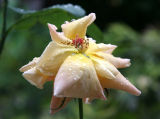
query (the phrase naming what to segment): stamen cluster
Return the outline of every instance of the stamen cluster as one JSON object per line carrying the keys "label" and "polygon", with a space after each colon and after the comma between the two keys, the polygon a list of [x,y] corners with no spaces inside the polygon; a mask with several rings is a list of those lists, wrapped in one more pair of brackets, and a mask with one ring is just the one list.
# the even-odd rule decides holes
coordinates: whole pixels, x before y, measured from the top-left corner
{"label": "stamen cluster", "polygon": [[84,40],[85,39],[81,38],[76,37],[73,41],[72,39],[72,42],[75,47],[76,48],[83,47],[83,44]]}
{"label": "stamen cluster", "polygon": [[87,39],[81,38],[77,36],[76,37],[75,39],[72,39],[72,45],[76,47],[74,48],[76,48],[80,51],[84,51],[88,48],[89,44],[89,40]]}

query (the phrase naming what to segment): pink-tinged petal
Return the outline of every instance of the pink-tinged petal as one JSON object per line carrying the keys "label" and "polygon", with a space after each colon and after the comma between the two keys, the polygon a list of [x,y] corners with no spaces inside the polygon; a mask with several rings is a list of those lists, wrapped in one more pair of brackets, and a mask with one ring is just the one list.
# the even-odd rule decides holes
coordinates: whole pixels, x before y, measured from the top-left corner
{"label": "pink-tinged petal", "polygon": [[59,33],[56,31],[57,29],[55,25],[49,24],[48,25],[48,26],[52,40],[58,43],[64,44],[67,45],[71,45],[72,44],[72,40],[69,39],[64,36],[63,33]]}
{"label": "pink-tinged petal", "polygon": [[52,98],[50,108],[50,113],[53,114],[59,111],[65,107],[72,98],[61,97],[63,98],[52,96]]}
{"label": "pink-tinged petal", "polygon": [[53,41],[49,43],[49,44],[44,51],[41,56],[39,60],[39,61],[36,66],[39,71],[43,74],[47,75],[48,76],[55,76],[60,66],[66,58],[67,57],[73,53],[77,53],[79,51],[75,48],[70,46],[59,44]]}
{"label": "pink-tinged petal", "polygon": [[94,64],[96,71],[99,76],[105,78],[109,79],[113,80],[111,79],[116,79],[116,75],[120,72],[115,68],[116,67],[107,61],[103,59],[96,57],[92,55],[90,57],[92,60]]}
{"label": "pink-tinged petal", "polygon": [[77,35],[79,38],[84,38],[86,34],[87,27],[96,19],[96,17],[94,13],[93,13],[89,14],[89,15],[77,20],[73,21],[69,23],[63,24],[62,27],[62,31],[63,31],[65,36],[70,39],[75,39]]}
{"label": "pink-tinged petal", "polygon": [[132,94],[138,96],[141,94],[141,91],[139,90],[132,84],[120,73],[116,76],[116,79],[112,80],[105,78],[99,78],[102,86],[104,88],[110,88],[122,90]]}
{"label": "pink-tinged petal", "polygon": [[122,68],[129,67],[131,65],[130,60],[131,59],[125,59],[118,57],[114,57],[113,55],[101,52],[96,52],[98,53],[93,53],[99,57],[103,58],[107,61],[108,61],[113,64],[116,68]]}
{"label": "pink-tinged petal", "polygon": [[40,59],[35,57],[32,61],[27,64],[23,66],[19,69],[21,72],[24,72],[34,67],[35,67],[35,66],[39,60]]}
{"label": "pink-tinged petal", "polygon": [[48,81],[46,76],[42,75],[35,67],[33,68],[32,68],[28,70],[23,73],[23,77],[29,82],[33,85],[37,87],[38,88],[42,89],[45,82]]}
{"label": "pink-tinged petal", "polygon": [[56,76],[54,84],[54,95],[58,97],[64,97],[83,98],[88,98],[86,97],[94,98],[98,98],[105,99],[104,93],[99,81],[93,64],[91,60],[87,57],[81,54],[74,54],[76,55],[69,56],[62,65],[59,70]]}
{"label": "pink-tinged petal", "polygon": [[89,46],[86,52],[86,54],[92,54],[94,52],[102,52],[111,54],[115,49],[116,48],[118,47],[115,45],[101,43],[97,44],[90,38],[89,39]]}
{"label": "pink-tinged petal", "polygon": [[90,57],[92,60],[94,64],[97,74],[99,77],[101,84],[103,88],[113,88],[123,90],[128,92],[134,95],[140,95],[140,91],[133,85],[121,74],[120,73],[114,66],[107,61],[103,59],[93,56],[90,56]]}

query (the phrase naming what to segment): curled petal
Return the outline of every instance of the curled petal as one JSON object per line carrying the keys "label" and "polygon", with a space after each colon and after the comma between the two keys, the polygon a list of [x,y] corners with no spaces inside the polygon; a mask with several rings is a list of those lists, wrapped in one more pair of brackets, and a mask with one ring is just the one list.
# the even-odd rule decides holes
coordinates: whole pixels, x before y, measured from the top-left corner
{"label": "curled petal", "polygon": [[98,75],[104,78],[111,79],[115,79],[117,74],[120,72],[112,65],[112,64],[107,61],[94,56],[90,56],[90,57],[92,60],[94,64],[96,71]]}
{"label": "curled petal", "polygon": [[23,73],[23,77],[33,85],[37,87],[38,88],[42,89],[45,82],[48,81],[46,76],[42,75],[35,67],[33,68],[32,68],[28,70]]}
{"label": "curled petal", "polygon": [[53,114],[64,108],[71,99],[72,98],[62,97],[63,98],[52,96],[52,98],[50,108],[50,113]]}
{"label": "curled petal", "polygon": [[106,53],[100,52],[96,52],[98,53],[93,53],[99,57],[103,58],[107,61],[108,61],[113,64],[116,68],[122,68],[129,67],[131,65],[130,60],[131,59],[125,59],[118,57],[114,57],[113,55]]}
{"label": "curled petal", "polygon": [[57,30],[56,26],[51,24],[48,24],[49,29],[52,40],[58,43],[65,44],[67,45],[72,44],[72,40],[69,39],[65,37],[62,33],[59,33],[55,30]]}
{"label": "curled petal", "polygon": [[132,94],[138,96],[141,94],[141,91],[140,91],[132,84],[120,73],[118,75],[117,73],[116,79],[112,80],[105,78],[99,78],[102,86],[104,88],[112,88],[122,90]]}
{"label": "curled petal", "polygon": [[53,41],[51,42],[50,42],[48,46],[47,46],[45,50],[42,54],[39,61],[36,66],[39,71],[43,74],[47,75],[48,76],[55,76],[60,66],[63,62],[67,56],[72,55],[70,54],[75,53],[79,52],[73,47],[60,44],[58,44]]}
{"label": "curled petal", "polygon": [[34,67],[35,67],[35,66],[39,60],[40,59],[35,57],[32,61],[27,64],[23,66],[19,69],[21,72],[24,72]]}
{"label": "curled petal", "polygon": [[59,70],[57,75],[55,79],[54,86],[54,95],[58,97],[66,97],[83,98],[88,98],[86,97],[94,98],[98,98],[105,99],[104,93],[97,76],[93,64],[91,60],[85,56],[81,54],[76,54],[78,55],[73,55],[68,57],[62,65]]}
{"label": "curled petal", "polygon": [[53,80],[53,79],[52,77],[48,77],[44,75],[37,70],[36,66],[37,62],[38,64],[39,58],[34,58],[32,61],[20,68],[20,71],[23,72],[24,72],[23,75],[24,78],[33,85],[37,87],[38,88],[42,89],[45,82],[50,81],[48,80]]}
{"label": "curled petal", "polygon": [[96,17],[94,13],[93,13],[89,14],[89,15],[77,20],[73,21],[69,23],[63,24],[62,27],[62,31],[63,31],[65,36],[70,39],[75,39],[77,35],[79,38],[84,38],[86,34],[87,27],[96,19]]}

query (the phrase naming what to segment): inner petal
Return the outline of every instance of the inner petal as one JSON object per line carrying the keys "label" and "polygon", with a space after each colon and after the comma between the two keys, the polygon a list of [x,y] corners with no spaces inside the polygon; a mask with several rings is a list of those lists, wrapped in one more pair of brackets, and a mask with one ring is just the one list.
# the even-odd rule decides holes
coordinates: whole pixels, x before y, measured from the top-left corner
{"label": "inner petal", "polygon": [[62,31],[63,31],[65,36],[70,39],[75,39],[77,35],[81,38],[85,38],[87,28],[96,18],[95,14],[93,13],[89,14],[89,15],[77,20],[73,21],[69,23],[67,23],[62,25]]}
{"label": "inner petal", "polygon": [[86,54],[92,54],[94,52],[102,52],[106,53],[111,54],[117,46],[115,45],[101,43],[97,44],[96,43],[92,38],[89,38],[89,46],[86,52]]}
{"label": "inner petal", "polygon": [[55,25],[49,24],[48,25],[48,26],[52,40],[56,42],[57,43],[58,43],[66,45],[71,45],[72,41],[72,40],[69,39],[63,35],[63,34],[56,31],[57,29]]}

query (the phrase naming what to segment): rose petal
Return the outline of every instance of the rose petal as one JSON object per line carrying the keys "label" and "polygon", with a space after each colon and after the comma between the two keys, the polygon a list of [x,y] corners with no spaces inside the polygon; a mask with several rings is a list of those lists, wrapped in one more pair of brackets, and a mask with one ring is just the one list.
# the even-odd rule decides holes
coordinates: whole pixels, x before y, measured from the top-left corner
{"label": "rose petal", "polygon": [[64,108],[67,104],[72,98],[67,98],[65,97],[61,98],[53,96],[52,97],[50,108],[50,113],[53,114],[59,111]]}
{"label": "rose petal", "polygon": [[120,73],[117,75],[115,80],[111,80],[106,78],[102,78],[101,76],[101,78],[99,77],[101,84],[103,88],[112,88],[122,90],[130,93],[134,95],[139,96],[141,93],[141,91],[140,91],[132,84]]}
{"label": "rose petal", "polygon": [[23,66],[19,69],[21,72],[24,72],[34,67],[35,67],[35,66],[39,60],[40,59],[35,57],[32,61],[27,64]]}
{"label": "rose petal", "polygon": [[33,68],[32,68],[28,70],[23,73],[23,77],[33,85],[37,87],[38,88],[42,89],[45,82],[48,81],[46,76],[43,75],[39,72],[38,71],[35,67]]}
{"label": "rose petal", "polygon": [[101,43],[97,44],[94,42],[93,43],[93,39],[92,41],[90,37],[89,44],[89,46],[86,52],[86,54],[92,54],[94,52],[99,52],[99,51],[111,54],[115,49],[117,46],[115,45]]}
{"label": "rose petal", "polygon": [[52,80],[53,80],[53,77],[48,77],[44,75],[37,70],[36,65],[39,60],[39,58],[34,58],[32,61],[20,68],[20,71],[23,72],[24,72],[23,75],[24,78],[33,85],[37,87],[38,88],[42,89],[45,82]]}
{"label": "rose petal", "polygon": [[117,57],[114,57],[113,55],[106,53],[100,52],[96,52],[98,53],[93,53],[99,57],[103,58],[107,61],[108,61],[113,64],[116,68],[122,68],[129,67],[131,65],[130,60],[131,59],[125,59]]}
{"label": "rose petal", "polygon": [[92,98],[98,98],[105,99],[105,97],[103,91],[103,90],[100,84],[94,68],[93,64],[90,59],[85,56],[81,54],[76,54],[78,55],[69,56],[62,65],[59,70],[57,75],[55,79],[54,86],[54,95],[58,97],[65,97],[84,98],[89,97]]}
{"label": "rose petal", "polygon": [[115,79],[117,74],[120,72],[110,63],[109,62],[94,56],[90,56],[90,57],[92,60],[94,64],[96,71],[98,75],[104,78],[111,79]]}
{"label": "rose petal", "polygon": [[117,47],[116,45],[109,44],[99,43],[101,44],[97,44],[98,48],[97,51],[103,51],[103,52],[111,54]]}
{"label": "rose petal", "polygon": [[41,73],[46,75],[49,76],[55,76],[60,66],[63,62],[67,56],[71,55],[73,53],[77,53],[78,51],[74,47],[58,44],[53,41],[51,42],[50,42],[48,46],[47,46],[45,50],[42,54],[39,61],[36,66],[38,70],[40,70]]}
{"label": "rose petal", "polygon": [[48,25],[49,29],[52,40],[58,43],[59,43],[63,44],[68,45],[72,44],[72,40],[71,40],[67,38],[61,33],[56,32],[57,29],[55,25],[49,24]]}
{"label": "rose petal", "polygon": [[73,21],[69,23],[63,24],[62,27],[62,31],[63,31],[65,36],[70,39],[75,39],[76,37],[77,36],[81,38],[84,38],[86,34],[87,27],[96,19],[96,17],[94,13],[93,13],[89,14],[89,15],[77,20]]}

